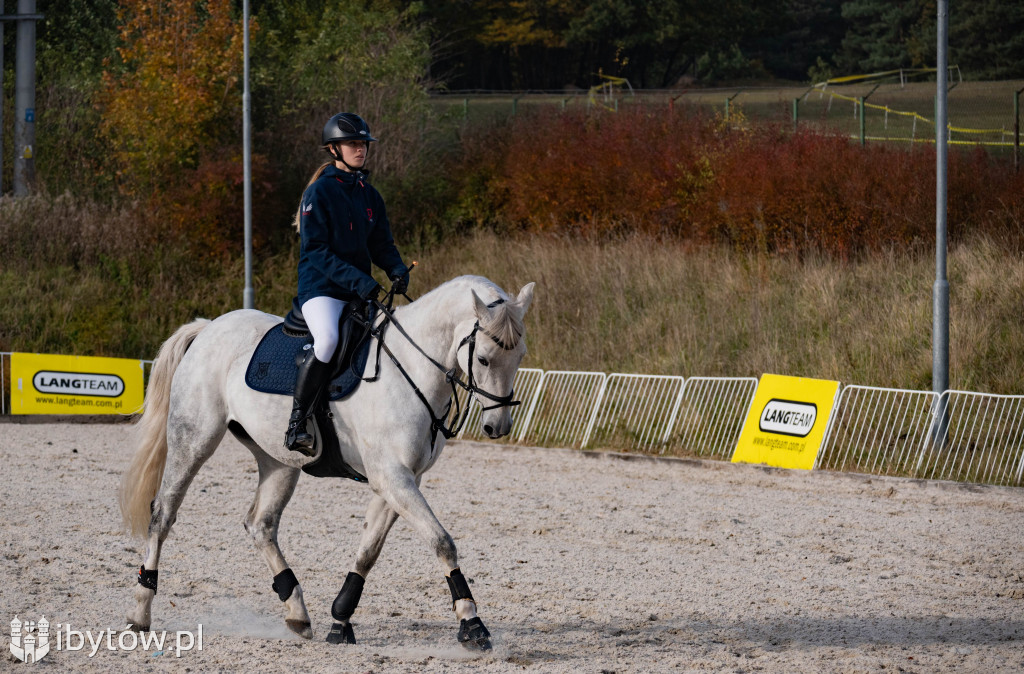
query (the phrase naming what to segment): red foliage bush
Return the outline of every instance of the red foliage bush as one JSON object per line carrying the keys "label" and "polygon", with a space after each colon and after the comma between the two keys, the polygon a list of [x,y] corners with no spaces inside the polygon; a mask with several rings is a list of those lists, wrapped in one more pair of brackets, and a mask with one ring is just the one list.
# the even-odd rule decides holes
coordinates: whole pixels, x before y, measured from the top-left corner
{"label": "red foliage bush", "polygon": [[[210,256],[215,257],[239,251],[243,240],[244,220],[244,190],[242,161],[235,150],[220,149],[212,151],[198,162],[196,168],[185,171],[180,179],[166,184],[162,190],[155,192],[150,196],[147,209],[157,226],[184,237]],[[269,213],[277,213],[281,209],[270,205],[276,197],[272,190],[275,175],[266,158],[255,154],[252,158],[253,201],[253,232],[255,243],[267,237],[275,224],[265,216]]]}
{"label": "red foliage bush", "polygon": [[[738,125],[667,109],[637,108],[623,113],[543,112],[517,118],[508,133],[504,159],[492,180],[491,194],[504,194],[503,217],[533,230],[570,230],[593,236],[632,230],[697,241],[724,240],[746,250],[807,252],[813,250],[844,257],[861,251],[929,244],[935,238],[935,150],[877,145],[862,147],[842,136],[765,124]],[[1024,177],[980,151],[949,153],[948,208],[951,240],[977,230],[1020,242],[1020,217],[1024,209]]]}

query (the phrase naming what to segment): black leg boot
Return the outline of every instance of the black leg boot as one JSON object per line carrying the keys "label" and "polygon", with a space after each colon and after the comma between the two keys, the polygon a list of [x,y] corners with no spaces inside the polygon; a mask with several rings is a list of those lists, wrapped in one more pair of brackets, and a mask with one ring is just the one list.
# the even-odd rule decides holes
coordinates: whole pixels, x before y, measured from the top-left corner
{"label": "black leg boot", "polygon": [[318,395],[329,376],[330,364],[319,361],[315,356],[313,350],[309,348],[303,361],[299,366],[296,379],[292,412],[290,417],[284,445],[290,450],[299,452],[307,456],[313,456],[315,452],[313,446],[315,438],[306,431],[306,421],[310,415]]}

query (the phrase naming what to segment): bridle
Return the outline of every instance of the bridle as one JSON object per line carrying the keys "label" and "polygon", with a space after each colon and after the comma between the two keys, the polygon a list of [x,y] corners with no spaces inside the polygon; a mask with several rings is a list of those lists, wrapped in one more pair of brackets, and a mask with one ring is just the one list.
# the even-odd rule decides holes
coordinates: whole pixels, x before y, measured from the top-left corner
{"label": "bridle", "polygon": [[[436,444],[436,437],[439,432],[447,439],[454,437],[461,431],[469,416],[471,395],[488,399],[495,404],[480,407],[483,411],[520,405],[522,401],[514,400],[514,388],[507,396],[498,396],[479,387],[475,380],[473,370],[477,333],[485,334],[496,344],[506,351],[513,349],[516,345],[507,345],[499,338],[483,329],[477,320],[469,334],[461,340],[456,353],[468,344],[468,361],[467,382],[460,379],[457,372],[458,364],[449,370],[420,347],[395,318],[392,308],[395,293],[392,288],[382,301],[375,299],[370,301],[385,317],[377,326],[372,325],[372,319],[359,316],[366,322],[370,335],[377,340],[376,373],[371,377],[361,379],[366,382],[378,381],[380,374],[381,351],[385,352],[409,384],[430,415],[432,447]],[[451,387],[451,396],[442,416],[437,416],[429,402],[383,339],[388,325],[392,325],[407,341],[435,367],[444,374],[445,380]],[[457,387],[463,389],[468,394],[464,408],[459,401]],[[492,308],[506,302],[502,297],[486,306]],[[455,404],[454,416],[452,416],[452,400]]]}

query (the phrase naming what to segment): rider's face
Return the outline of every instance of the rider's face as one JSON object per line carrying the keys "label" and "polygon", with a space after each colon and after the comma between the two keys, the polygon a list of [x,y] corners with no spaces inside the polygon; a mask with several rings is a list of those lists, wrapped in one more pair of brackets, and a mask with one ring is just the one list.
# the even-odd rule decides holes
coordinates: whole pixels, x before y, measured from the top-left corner
{"label": "rider's face", "polygon": [[[357,140],[355,141],[340,141],[336,145],[345,163],[352,167],[361,168],[365,162],[367,157],[369,142]],[[347,168],[343,166],[339,168]]]}

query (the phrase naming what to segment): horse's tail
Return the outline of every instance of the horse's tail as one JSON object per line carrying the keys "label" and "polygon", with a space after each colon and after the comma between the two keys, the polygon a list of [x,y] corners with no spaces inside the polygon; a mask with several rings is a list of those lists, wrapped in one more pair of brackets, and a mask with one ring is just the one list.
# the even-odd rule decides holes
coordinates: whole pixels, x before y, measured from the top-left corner
{"label": "horse's tail", "polygon": [[137,425],[136,452],[128,468],[122,477],[119,493],[120,506],[124,529],[134,536],[143,537],[147,533],[151,515],[151,503],[156,494],[162,479],[168,448],[166,435],[171,385],[174,373],[188,348],[196,337],[211,322],[205,319],[198,319],[181,327],[163,343],[154,362],[146,392],[144,413]]}

